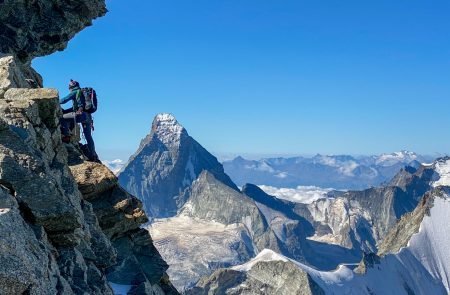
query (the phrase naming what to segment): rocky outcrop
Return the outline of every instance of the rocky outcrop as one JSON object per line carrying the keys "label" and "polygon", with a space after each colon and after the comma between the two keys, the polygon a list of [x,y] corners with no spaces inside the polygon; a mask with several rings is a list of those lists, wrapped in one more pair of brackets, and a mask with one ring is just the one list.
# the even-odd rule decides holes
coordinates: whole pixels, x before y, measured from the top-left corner
{"label": "rocky outcrop", "polygon": [[185,191],[204,170],[208,171],[225,184],[237,191],[237,187],[225,173],[222,166],[213,155],[207,151],[189,135],[185,128],[170,114],[159,114],[153,121],[151,133],[143,139],[138,150],[131,158],[119,176],[120,183],[129,192],[135,195],[143,201],[146,211],[151,217],[166,217],[175,216],[177,212],[185,203],[187,199]]}
{"label": "rocky outcrop", "polygon": [[212,274],[209,278],[201,280],[196,287],[186,292],[189,295],[206,295],[213,294],[248,295],[253,294],[276,295],[280,294],[289,295],[320,295],[325,294],[317,284],[310,278],[308,274],[297,267],[291,262],[277,261],[264,261],[258,263],[247,272],[242,272],[229,269],[225,269],[219,270]]}
{"label": "rocky outcrop", "polygon": [[65,49],[68,41],[77,33],[87,26],[92,25],[92,20],[105,14],[106,8],[104,0],[93,0],[71,1],[62,0],[50,1],[4,0],[0,2],[0,52],[14,55],[23,63],[28,63],[34,57],[47,55],[59,50]]}
{"label": "rocky outcrop", "polygon": [[42,89],[42,78],[29,66],[33,57],[45,55],[65,48],[69,39],[86,26],[95,18],[107,13],[103,0],[69,1],[7,1],[0,1],[0,294],[114,294],[111,286],[126,285],[129,289],[128,294],[178,294],[170,282],[166,273],[167,267],[156,249],[148,232],[139,227],[148,220],[139,200],[125,192],[118,184],[117,178],[103,165],[86,161],[76,144],[62,144],[59,123],[61,115],[57,90]]}
{"label": "rocky outcrop", "polygon": [[[111,171],[101,164],[84,161],[80,163],[68,163],[80,190],[83,194],[84,199],[89,201],[98,219],[100,227],[112,243],[117,252],[117,263],[106,270],[108,281],[121,285],[133,285],[135,290],[144,290],[149,288],[153,290],[160,289],[160,293],[176,293],[165,273],[168,266],[158,253],[148,232],[139,226],[149,220],[142,209],[142,204],[138,199],[124,191],[118,184],[118,180]],[[71,148],[71,159],[80,159],[81,155],[72,155],[78,151]]]}

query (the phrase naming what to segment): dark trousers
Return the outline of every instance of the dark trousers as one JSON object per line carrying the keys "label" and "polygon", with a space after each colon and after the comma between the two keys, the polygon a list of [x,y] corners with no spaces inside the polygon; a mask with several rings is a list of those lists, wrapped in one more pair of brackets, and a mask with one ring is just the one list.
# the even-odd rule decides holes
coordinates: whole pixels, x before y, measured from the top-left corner
{"label": "dark trousers", "polygon": [[88,150],[88,155],[86,155],[90,160],[94,160],[98,158],[95,148],[94,141],[92,137],[92,118],[91,114],[83,112],[82,114],[77,114],[71,109],[63,110],[63,116],[60,120],[61,132],[63,136],[69,136],[71,135],[70,131],[75,127],[75,124],[81,123],[82,127],[83,133],[86,139]]}
{"label": "dark trousers", "polygon": [[91,114],[87,114],[87,119],[86,121],[81,123],[82,125],[83,133],[85,137],[89,151],[88,159],[92,160],[97,160],[98,156],[95,149],[95,144],[92,135],[92,125],[93,123]]}

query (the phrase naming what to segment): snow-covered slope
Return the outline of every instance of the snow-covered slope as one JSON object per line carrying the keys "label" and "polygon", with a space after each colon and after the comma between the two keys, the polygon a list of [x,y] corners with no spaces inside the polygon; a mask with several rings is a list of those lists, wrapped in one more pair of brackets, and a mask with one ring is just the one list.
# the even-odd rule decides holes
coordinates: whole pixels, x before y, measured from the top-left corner
{"label": "snow-covered slope", "polygon": [[441,159],[440,159],[434,164],[436,173],[436,177],[437,179],[433,184],[434,187],[443,186],[450,186],[450,158],[443,158]]}
{"label": "snow-covered slope", "polygon": [[265,249],[259,253],[256,257],[249,261],[241,265],[235,266],[231,268],[232,270],[241,271],[248,271],[252,269],[256,264],[260,262],[279,261],[281,261],[286,262],[290,260],[286,257],[273,251],[268,249]]}
{"label": "snow-covered slope", "polygon": [[365,275],[356,274],[346,267],[341,267],[338,271],[326,273],[300,266],[309,273],[320,286],[330,294],[409,294],[409,290],[417,294],[447,294],[450,290],[449,286],[450,274],[450,227],[450,198],[448,194],[440,196],[435,192],[434,201],[434,206],[430,209],[429,216],[425,216],[421,223],[419,232],[412,236],[407,246],[396,253],[387,255],[367,268]]}

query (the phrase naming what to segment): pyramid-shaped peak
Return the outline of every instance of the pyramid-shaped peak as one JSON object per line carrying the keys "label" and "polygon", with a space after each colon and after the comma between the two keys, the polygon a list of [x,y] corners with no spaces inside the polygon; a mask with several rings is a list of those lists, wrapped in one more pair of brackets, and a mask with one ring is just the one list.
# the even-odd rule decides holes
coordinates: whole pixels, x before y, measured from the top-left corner
{"label": "pyramid-shaped peak", "polygon": [[177,120],[174,115],[167,113],[163,113],[156,115],[152,125],[152,132],[157,135],[160,140],[166,144],[174,141],[175,140],[179,139],[182,134],[187,134],[185,129]]}

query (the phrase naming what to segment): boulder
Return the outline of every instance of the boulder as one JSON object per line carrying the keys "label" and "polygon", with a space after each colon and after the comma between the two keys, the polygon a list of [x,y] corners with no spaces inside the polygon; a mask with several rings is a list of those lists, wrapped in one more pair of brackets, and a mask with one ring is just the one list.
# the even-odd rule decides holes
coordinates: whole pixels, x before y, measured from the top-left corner
{"label": "boulder", "polygon": [[117,178],[108,168],[101,164],[92,162],[83,162],[80,164],[71,166],[70,168],[75,179],[78,184],[78,188],[83,195],[84,199],[89,200],[95,197],[99,196],[103,193],[112,189],[117,186],[118,182]]}

